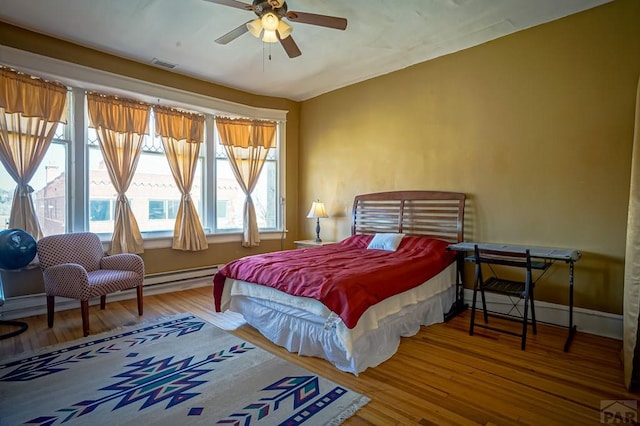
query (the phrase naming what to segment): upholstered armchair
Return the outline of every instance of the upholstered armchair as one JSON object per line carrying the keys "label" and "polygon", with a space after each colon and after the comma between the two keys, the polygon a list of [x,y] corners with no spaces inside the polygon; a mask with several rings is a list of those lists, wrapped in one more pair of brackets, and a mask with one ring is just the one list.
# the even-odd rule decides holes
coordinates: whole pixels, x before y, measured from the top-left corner
{"label": "upholstered armchair", "polygon": [[144,264],[141,257],[135,254],[125,253],[105,256],[100,238],[95,234],[87,232],[46,236],[37,242],[37,252],[43,275],[47,304],[48,326],[53,327],[55,297],[58,296],[80,300],[84,336],[89,335],[89,299],[100,296],[100,308],[105,310],[106,294],[136,287],[139,316],[143,314],[143,297],[142,288],[144,276]]}

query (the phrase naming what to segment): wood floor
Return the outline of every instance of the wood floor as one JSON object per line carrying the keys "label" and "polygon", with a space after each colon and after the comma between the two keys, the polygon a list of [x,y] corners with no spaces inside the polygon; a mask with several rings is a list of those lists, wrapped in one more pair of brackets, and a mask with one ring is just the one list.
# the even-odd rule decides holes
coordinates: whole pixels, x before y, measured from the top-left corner
{"label": "wood floor", "polygon": [[[469,311],[448,322],[423,328],[416,336],[403,339],[396,355],[386,362],[357,376],[341,372],[323,360],[295,355],[273,345],[249,326],[243,326],[234,333],[240,337],[371,398],[370,402],[344,424],[349,425],[417,425],[476,424],[592,425],[600,424],[600,407],[603,400],[638,400],[638,394],[630,393],[624,389],[620,352],[623,346],[619,341],[578,332],[568,354],[562,351],[567,330],[556,327],[540,325],[537,335],[528,339],[526,351],[520,351],[519,338],[479,329],[473,337],[468,335]],[[211,288],[203,287],[179,292],[145,297],[145,315],[138,318],[135,299],[108,303],[106,310],[100,311],[98,305],[90,308],[91,330],[94,334],[176,313],[190,312],[206,320],[212,313]],[[0,341],[0,359],[82,337],[80,308],[56,313],[54,328],[47,328],[45,315],[25,318],[30,328],[21,335]],[[10,331],[5,327],[0,327],[0,333]]]}

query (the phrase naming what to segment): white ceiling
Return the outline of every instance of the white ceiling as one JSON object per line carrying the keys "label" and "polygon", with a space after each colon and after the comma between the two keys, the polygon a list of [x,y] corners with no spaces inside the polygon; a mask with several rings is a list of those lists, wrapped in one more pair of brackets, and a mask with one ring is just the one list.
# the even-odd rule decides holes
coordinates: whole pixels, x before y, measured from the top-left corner
{"label": "white ceiling", "polygon": [[214,40],[255,17],[253,12],[216,4],[201,0],[2,0],[0,19],[8,23],[150,65],[154,58],[176,65],[173,71],[249,92],[301,101],[329,91],[476,45],[508,34],[603,4],[611,0],[293,0],[287,2],[289,10],[344,17],[348,20],[347,30],[343,31],[288,21],[293,28],[292,36],[302,52],[301,56],[290,60],[279,44],[266,44],[246,33],[227,45],[216,44]]}

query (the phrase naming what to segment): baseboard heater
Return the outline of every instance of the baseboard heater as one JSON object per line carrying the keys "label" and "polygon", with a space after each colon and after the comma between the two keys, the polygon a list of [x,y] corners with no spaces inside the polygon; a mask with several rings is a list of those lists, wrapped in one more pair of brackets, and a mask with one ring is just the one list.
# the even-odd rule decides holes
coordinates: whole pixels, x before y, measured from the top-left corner
{"label": "baseboard heater", "polygon": [[[204,267],[150,274],[145,275],[144,284],[144,295],[147,296],[178,291],[211,285],[213,276],[222,265]],[[44,293],[35,294],[6,298],[4,305],[0,306],[0,318],[8,320],[23,318],[36,315],[46,314],[46,297]],[[78,300],[56,297],[55,311],[79,308],[80,304]],[[107,302],[136,298],[135,289],[131,289],[107,295]],[[94,305],[99,303],[99,298],[95,298],[89,304]]]}
{"label": "baseboard heater", "polygon": [[222,265],[214,265],[216,266],[211,266],[187,269],[150,274],[145,274],[144,284],[145,288],[149,286],[174,282],[204,278],[212,278]]}

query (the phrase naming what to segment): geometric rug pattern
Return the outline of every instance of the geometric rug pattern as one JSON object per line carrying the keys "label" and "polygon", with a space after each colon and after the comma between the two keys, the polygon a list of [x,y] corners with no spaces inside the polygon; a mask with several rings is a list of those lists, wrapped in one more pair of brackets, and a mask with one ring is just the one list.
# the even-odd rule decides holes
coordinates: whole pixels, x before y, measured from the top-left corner
{"label": "geometric rug pattern", "polygon": [[44,349],[36,353],[0,361],[0,425],[50,425],[69,424],[140,425],[155,424],[180,425],[194,424],[246,426],[253,425],[319,425],[340,424],[370,400],[366,397],[248,343],[191,314],[180,315]]}

